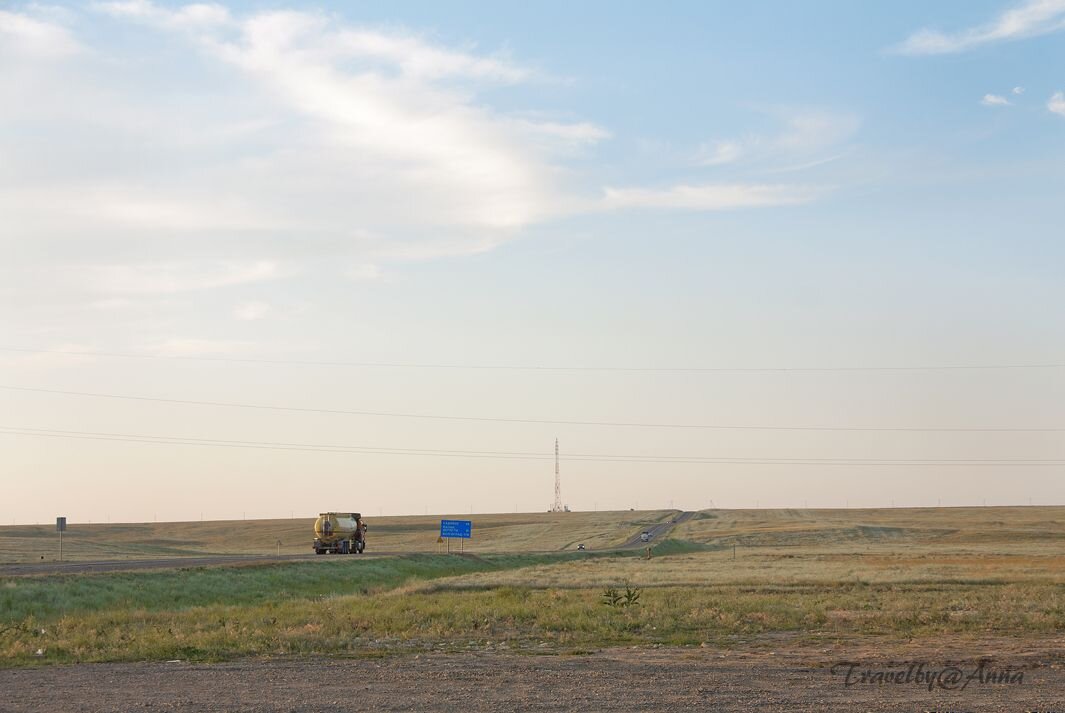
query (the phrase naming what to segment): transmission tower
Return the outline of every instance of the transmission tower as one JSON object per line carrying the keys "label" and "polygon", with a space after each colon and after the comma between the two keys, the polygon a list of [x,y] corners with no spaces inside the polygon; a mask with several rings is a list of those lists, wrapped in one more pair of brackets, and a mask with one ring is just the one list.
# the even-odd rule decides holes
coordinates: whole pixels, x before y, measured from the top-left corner
{"label": "transmission tower", "polygon": [[555,448],[555,474],[554,497],[554,502],[550,512],[563,512],[564,509],[562,505],[560,483],[559,454],[559,443],[556,437]]}

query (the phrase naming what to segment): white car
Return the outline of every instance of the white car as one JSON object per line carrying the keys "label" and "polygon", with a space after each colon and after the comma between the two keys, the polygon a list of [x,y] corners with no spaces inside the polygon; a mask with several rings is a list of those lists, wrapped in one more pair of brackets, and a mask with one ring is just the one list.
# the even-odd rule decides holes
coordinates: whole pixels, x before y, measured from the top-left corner
{"label": "white car", "polygon": [[642,531],[640,538],[641,542],[647,542],[650,540],[651,536],[649,532],[648,531],[644,531],[643,533]]}

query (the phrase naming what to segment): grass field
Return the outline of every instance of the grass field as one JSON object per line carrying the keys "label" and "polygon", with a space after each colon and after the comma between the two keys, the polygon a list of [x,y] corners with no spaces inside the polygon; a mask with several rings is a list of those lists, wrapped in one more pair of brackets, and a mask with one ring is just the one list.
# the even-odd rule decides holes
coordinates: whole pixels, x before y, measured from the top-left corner
{"label": "grass field", "polygon": [[[310,553],[313,536],[313,519],[302,519],[120,524],[92,524],[70,523],[64,537],[64,559],[81,560],[176,557],[210,554],[275,554],[279,548],[282,554]],[[532,552],[571,549],[580,541],[592,548],[616,546],[648,525],[672,516],[676,511],[492,514],[472,516],[475,536],[464,544],[465,552]],[[367,517],[369,550],[405,553],[436,552],[440,517],[471,519],[470,515]],[[58,559],[58,538],[53,524],[45,525],[0,527],[0,563]]]}
{"label": "grass field", "polygon": [[[942,510],[794,511],[707,511],[673,531],[679,539],[658,543],[655,555],[574,553],[452,556],[428,555],[202,570],[10,579],[0,582],[0,661],[13,665],[50,661],[169,659],[213,660],[233,657],[316,654],[375,655],[399,651],[503,650],[542,653],[585,651],[612,645],[786,646],[791,642],[922,640],[1051,636],[1065,628],[1065,508],[977,508]],[[603,605],[605,589],[638,590],[639,601],[628,607]],[[565,532],[554,532],[555,543],[568,541]]]}

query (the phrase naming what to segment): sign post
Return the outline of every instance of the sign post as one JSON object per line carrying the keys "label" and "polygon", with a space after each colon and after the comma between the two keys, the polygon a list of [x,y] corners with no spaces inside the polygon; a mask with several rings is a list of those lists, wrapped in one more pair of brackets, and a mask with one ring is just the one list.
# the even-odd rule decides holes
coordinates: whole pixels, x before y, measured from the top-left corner
{"label": "sign post", "polygon": [[61,516],[56,518],[56,528],[59,535],[59,561],[63,562],[63,533],[66,529],[67,521],[66,517]]}
{"label": "sign post", "polygon": [[451,538],[458,538],[460,541],[460,553],[462,549],[463,540],[472,538],[472,521],[466,520],[441,520],[440,527],[440,537],[447,539],[447,550],[450,554],[450,542]]}

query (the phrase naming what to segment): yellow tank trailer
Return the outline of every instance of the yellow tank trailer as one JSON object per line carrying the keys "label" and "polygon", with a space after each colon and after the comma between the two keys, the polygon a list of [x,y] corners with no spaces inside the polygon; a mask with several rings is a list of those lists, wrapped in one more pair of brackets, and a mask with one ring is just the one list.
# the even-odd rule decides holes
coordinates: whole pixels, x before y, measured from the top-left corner
{"label": "yellow tank trailer", "polygon": [[362,520],[361,513],[342,513],[331,512],[319,514],[314,526],[315,533],[314,546],[315,554],[338,554],[361,553],[365,550],[365,533],[367,526]]}

